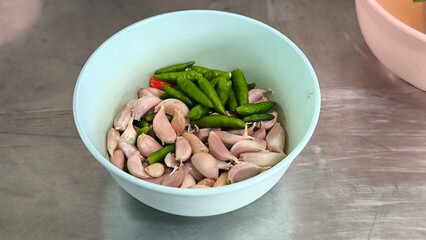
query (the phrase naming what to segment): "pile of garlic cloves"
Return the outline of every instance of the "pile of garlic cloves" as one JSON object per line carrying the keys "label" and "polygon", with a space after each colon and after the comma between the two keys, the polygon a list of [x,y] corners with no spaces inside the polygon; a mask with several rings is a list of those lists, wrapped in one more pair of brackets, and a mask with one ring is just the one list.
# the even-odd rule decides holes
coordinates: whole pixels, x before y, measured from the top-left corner
{"label": "pile of garlic cloves", "polygon": [[[261,121],[253,123],[247,123],[245,129],[200,128],[191,124],[186,116],[189,111],[188,107],[180,100],[173,98],[163,100],[159,97],[165,92],[149,87],[139,89],[138,98],[128,101],[115,116],[113,127],[108,130],[106,141],[108,155],[112,164],[138,178],[154,183],[172,187],[185,188],[206,188],[222,186],[242,181],[257,175],[273,166],[285,158],[284,148],[285,140],[285,130],[278,121],[278,113],[273,110],[274,119],[269,121]],[[156,113],[150,127],[151,132],[138,135],[139,128],[133,123],[152,113]],[[174,150],[167,153],[162,160],[148,165],[147,158],[168,145],[174,145]],[[267,101],[266,95],[273,91],[260,89],[252,89],[249,93],[249,102]],[[169,121],[168,116],[173,118]]]}

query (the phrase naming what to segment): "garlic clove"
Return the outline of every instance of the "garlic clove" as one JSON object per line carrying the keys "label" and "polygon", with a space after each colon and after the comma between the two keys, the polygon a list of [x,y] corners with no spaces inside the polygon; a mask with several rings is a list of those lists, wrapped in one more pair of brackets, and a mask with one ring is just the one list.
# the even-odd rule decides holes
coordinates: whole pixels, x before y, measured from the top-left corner
{"label": "garlic clove", "polygon": [[231,154],[237,157],[239,157],[241,153],[248,152],[257,152],[262,150],[266,150],[266,143],[264,140],[263,142],[251,140],[242,140],[233,145],[230,151]]}
{"label": "garlic clove", "polygon": [[180,100],[173,98],[169,98],[162,101],[154,108],[154,112],[158,112],[162,105],[165,109],[165,112],[166,114],[174,116],[175,112],[175,109],[179,110],[186,118],[187,113],[188,115],[189,109],[185,103],[184,103]]}
{"label": "garlic clove", "polygon": [[246,137],[251,136],[253,134],[254,130],[254,129],[256,125],[253,124],[250,128],[247,128],[247,124],[246,123],[246,128],[244,129],[238,129],[228,130],[228,133],[239,135]]}
{"label": "garlic clove", "polygon": [[185,176],[183,181],[180,187],[181,188],[189,188],[197,184],[196,183],[196,182],[194,178],[193,178],[188,172]]}
{"label": "garlic clove", "polygon": [[155,178],[159,177],[163,175],[165,171],[163,164],[159,163],[155,163],[150,165],[144,169],[147,174],[151,177]]}
{"label": "garlic clove", "polygon": [[205,143],[207,139],[210,132],[213,131],[219,131],[222,129],[218,128],[198,128],[196,125],[195,127],[195,134],[201,141]]}
{"label": "garlic clove", "polygon": [[116,129],[112,128],[110,128],[107,133],[107,149],[108,153],[112,156],[115,149],[116,150],[117,149],[120,136],[120,134]]}
{"label": "garlic clove", "polygon": [[177,109],[175,109],[175,113],[171,122],[171,125],[177,135],[180,136],[184,131],[186,127],[187,123],[186,117]]}
{"label": "garlic clove", "polygon": [[231,184],[232,183],[236,183],[247,179],[255,176],[261,172],[262,168],[252,163],[245,162],[241,162],[233,166],[228,172],[228,178]]}
{"label": "garlic clove", "polygon": [[165,177],[161,183],[161,185],[163,185],[173,187],[180,187],[184,179],[187,172],[186,172],[183,164],[182,163],[179,167],[175,167],[171,173],[167,176]]}
{"label": "garlic clove", "polygon": [[215,157],[219,160],[225,161],[230,160],[237,162],[239,161],[238,158],[231,154],[219,137],[217,136],[215,132],[210,132],[208,139],[209,152]]}
{"label": "garlic clove", "polygon": [[162,101],[159,97],[151,96],[143,96],[135,101],[131,106],[132,114],[132,116],[134,120],[138,120]]}
{"label": "garlic clove", "polygon": [[249,103],[253,103],[257,102],[263,98],[268,92],[272,92],[273,93],[271,89],[267,90],[261,89],[253,89],[248,92]]}
{"label": "garlic clove", "polygon": [[165,163],[167,167],[172,168],[176,167],[180,164],[179,163],[176,159],[175,157],[175,153],[171,152],[170,152],[165,156],[164,163]]}
{"label": "garlic clove", "polygon": [[265,96],[263,96],[258,100],[253,103],[257,103],[269,101],[269,99]]}
{"label": "garlic clove", "polygon": [[152,96],[159,97],[163,95],[164,93],[164,91],[156,88],[150,87],[146,88],[140,88],[138,91],[138,97],[140,98],[144,96]]}
{"label": "garlic clove", "polygon": [[114,120],[113,125],[115,129],[121,132],[125,130],[131,118],[132,118],[131,107],[132,103],[136,100],[132,100],[128,102],[122,107],[122,108],[116,115]]}
{"label": "garlic clove", "polygon": [[110,160],[112,164],[122,170],[123,170],[125,162],[125,159],[123,151],[120,149],[115,149],[110,157]]}
{"label": "garlic clove", "polygon": [[193,177],[195,181],[199,181],[204,178],[206,178],[193,166],[192,161],[187,161],[184,163],[185,169],[188,173],[189,174]]}
{"label": "garlic clove", "polygon": [[271,151],[276,152],[283,152],[285,141],[285,133],[284,129],[281,125],[279,122],[275,123],[266,136],[265,141],[266,139],[268,149]]}
{"label": "garlic clove", "polygon": [[214,185],[216,180],[211,178],[205,178],[201,180],[196,184],[198,185],[202,185],[206,186],[211,187]]}
{"label": "garlic clove", "polygon": [[186,139],[187,139],[189,143],[191,146],[192,154],[199,152],[209,152],[209,150],[205,144],[196,136],[193,133],[189,132],[185,132],[181,135]]}
{"label": "garlic clove", "polygon": [[142,155],[142,156],[146,157],[150,156],[153,152],[157,151],[162,148],[161,144],[156,141],[152,136],[143,133],[138,137],[137,141],[137,145],[138,149]]}
{"label": "garlic clove", "polygon": [[161,106],[160,109],[155,116],[153,120],[153,129],[158,138],[160,138],[163,142],[168,143],[174,143],[176,139],[177,136],[166,116],[165,110],[163,106]]}
{"label": "garlic clove", "polygon": [[254,164],[260,167],[271,167],[273,166],[282,160],[286,155],[285,153],[281,152],[268,152],[264,151],[266,152],[260,152],[242,153],[240,156],[240,161]]}
{"label": "garlic clove", "polygon": [[215,182],[213,186],[214,187],[224,186],[229,184],[228,173],[229,172],[225,172],[221,173],[217,180]]}
{"label": "garlic clove", "polygon": [[137,133],[133,125],[133,119],[130,119],[125,130],[124,131],[121,135],[121,138],[129,142],[130,143],[135,144],[137,135]]}
{"label": "garlic clove", "polygon": [[279,114],[275,111],[274,110],[271,114],[275,116],[275,118],[271,120],[267,121],[263,121],[265,129],[268,130],[270,130],[277,121],[278,115]]}
{"label": "garlic clove", "polygon": [[188,141],[188,140],[183,137],[179,136],[180,137],[177,137],[176,143],[175,157],[176,161],[184,162],[190,158],[192,151],[191,146]]}
{"label": "garlic clove", "polygon": [[161,183],[164,179],[164,178],[168,176],[172,171],[170,168],[165,168],[164,174],[161,176],[156,178],[152,178],[142,179],[144,180],[152,183],[161,185]]}
{"label": "garlic clove", "polygon": [[263,139],[261,140],[265,139],[266,135],[266,130],[265,125],[263,121],[261,121],[260,124],[260,128],[255,131],[251,136],[256,139]]}
{"label": "garlic clove", "polygon": [[225,145],[225,146],[229,148],[233,146],[236,143],[243,140],[248,139],[253,139],[253,137],[249,136],[246,137],[241,135],[233,134],[226,131],[215,131],[215,133]]}
{"label": "garlic clove", "polygon": [[144,160],[141,154],[137,151],[136,150],[127,160],[127,167],[129,171],[133,176],[144,179],[146,178],[150,178],[150,177],[145,171],[142,162]]}
{"label": "garlic clove", "polygon": [[193,155],[191,159],[192,164],[196,170],[197,170],[205,177],[210,178],[217,179],[218,177],[219,170],[217,161],[215,157],[208,153],[200,152],[198,152]]}
{"label": "garlic clove", "polygon": [[129,142],[125,140],[120,138],[118,144],[119,147],[123,152],[127,159],[128,158],[135,152],[138,152],[138,149],[133,145],[135,144],[129,143]]}

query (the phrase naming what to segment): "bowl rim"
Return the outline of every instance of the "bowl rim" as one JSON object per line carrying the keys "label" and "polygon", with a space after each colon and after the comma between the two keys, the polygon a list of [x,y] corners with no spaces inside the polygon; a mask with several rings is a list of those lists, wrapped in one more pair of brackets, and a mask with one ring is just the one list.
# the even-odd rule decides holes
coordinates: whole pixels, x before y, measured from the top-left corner
{"label": "bowl rim", "polygon": [[[205,196],[220,195],[226,193],[239,191],[263,181],[280,171],[284,168],[288,167],[304,148],[312,136],[317,125],[319,119],[321,104],[321,96],[319,82],[314,69],[308,59],[295,43],[293,43],[290,39],[280,32],[272,27],[258,20],[238,14],[229,12],[214,10],[182,10],[164,13],[143,19],[124,28],[114,34],[105,41],[94,51],[86,62],[78,76],[73,95],[73,114],[76,127],[81,139],[91,154],[106,168],[108,172],[112,172],[127,181],[135,185],[149,190],[166,194],[182,196]],[[236,183],[217,188],[199,189],[185,189],[169,187],[156,184],[140,179],[129,174],[116,167],[98,151],[90,141],[83,129],[79,114],[79,103],[80,87],[87,68],[100,50],[104,49],[114,38],[128,31],[152,21],[163,18],[172,17],[176,17],[185,14],[211,14],[240,19],[259,26],[266,29],[288,43],[297,53],[307,67],[311,78],[313,79],[314,94],[309,97],[314,98],[314,111],[307,131],[291,153],[286,156],[287,161],[283,160],[263,173],[249,179]]]}
{"label": "bowl rim", "polygon": [[394,16],[390,13],[376,0],[368,0],[367,2],[374,11],[400,30],[417,39],[423,42],[426,42],[426,33],[424,33],[411,27]]}

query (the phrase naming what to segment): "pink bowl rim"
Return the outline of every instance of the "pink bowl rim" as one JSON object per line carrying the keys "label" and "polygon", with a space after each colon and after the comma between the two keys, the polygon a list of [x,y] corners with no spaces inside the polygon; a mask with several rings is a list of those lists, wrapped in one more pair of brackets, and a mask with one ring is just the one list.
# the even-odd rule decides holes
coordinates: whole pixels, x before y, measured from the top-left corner
{"label": "pink bowl rim", "polygon": [[406,33],[419,40],[426,43],[426,34],[423,33],[409,26],[398,19],[391,14],[378,3],[377,0],[369,0],[367,1],[371,8],[373,9],[390,23]]}

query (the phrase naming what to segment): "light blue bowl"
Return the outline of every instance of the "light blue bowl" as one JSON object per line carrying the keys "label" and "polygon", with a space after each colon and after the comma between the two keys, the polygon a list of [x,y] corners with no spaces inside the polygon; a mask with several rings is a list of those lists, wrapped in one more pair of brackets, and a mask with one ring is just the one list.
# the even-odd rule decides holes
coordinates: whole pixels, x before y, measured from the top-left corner
{"label": "light blue bowl", "polygon": [[[274,186],[284,174],[292,162],[305,146],[314,132],[320,114],[320,91],[318,81],[312,66],[298,47],[286,37],[275,29],[256,20],[239,15],[225,12],[200,10],[192,10],[163,14],[140,21],[122,30],[110,38],[95,51],[86,63],[79,76],[74,90],[73,109],[75,123],[81,138],[88,149],[101,164],[124,189],[138,200],[154,208],[174,214],[188,216],[206,216],[224,213],[240,208],[258,199]],[[249,82],[256,82],[258,87],[274,89],[275,94],[270,98],[278,103],[280,122],[285,125],[287,136],[286,151],[288,155],[285,159],[264,173],[242,182],[218,188],[206,189],[181,189],[152,184],[134,177],[116,168],[109,162],[106,150],[106,132],[112,125],[113,118],[118,111],[128,100],[136,98],[137,89],[143,86],[148,86],[148,81],[154,70],[167,65],[192,60],[196,61],[198,65],[227,70],[239,68],[244,72]]]}

